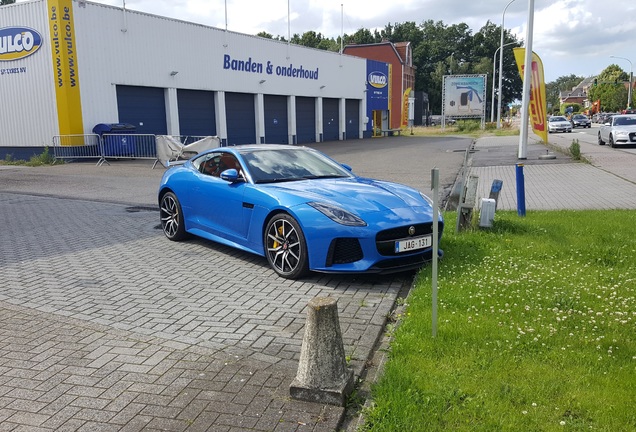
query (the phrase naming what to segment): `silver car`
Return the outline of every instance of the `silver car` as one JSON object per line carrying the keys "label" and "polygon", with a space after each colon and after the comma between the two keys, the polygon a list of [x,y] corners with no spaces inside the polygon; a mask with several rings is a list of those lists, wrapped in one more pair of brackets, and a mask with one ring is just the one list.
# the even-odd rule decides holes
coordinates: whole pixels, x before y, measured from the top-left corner
{"label": "silver car", "polygon": [[636,114],[629,114],[625,115],[614,115],[601,126],[598,133],[598,144],[603,146],[606,142],[611,147],[618,145],[632,145],[636,144]]}
{"label": "silver car", "polygon": [[569,120],[562,116],[551,116],[548,120],[548,130],[550,133],[555,132],[572,132],[572,124]]}

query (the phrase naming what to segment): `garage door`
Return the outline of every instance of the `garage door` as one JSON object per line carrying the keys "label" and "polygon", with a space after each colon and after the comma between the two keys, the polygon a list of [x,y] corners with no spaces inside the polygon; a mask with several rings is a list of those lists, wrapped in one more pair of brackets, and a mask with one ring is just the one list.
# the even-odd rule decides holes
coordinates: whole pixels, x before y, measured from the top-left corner
{"label": "garage door", "polygon": [[359,100],[347,99],[346,102],[345,112],[346,116],[346,130],[345,139],[359,139],[359,119],[360,115],[359,110],[360,102]]}
{"label": "garage door", "polygon": [[164,88],[129,86],[116,86],[119,123],[128,123],[134,125],[137,133],[163,135],[167,134],[167,129],[166,114],[164,92]]}
{"label": "garage door", "polygon": [[255,112],[255,103],[253,94],[238,93],[226,92],[225,99],[228,137],[227,140],[228,145],[258,143],[256,135]]}
{"label": "garage door", "polygon": [[264,95],[264,110],[265,132],[265,143],[289,144],[288,118],[287,109],[287,96],[268,95]]}
{"label": "garage door", "polygon": [[339,140],[339,103],[338,99],[332,98],[323,98],[323,141],[330,141]]}
{"label": "garage door", "polygon": [[297,138],[296,140],[298,144],[311,143],[316,141],[315,99],[308,97],[296,97],[296,124]]}
{"label": "garage door", "polygon": [[185,136],[212,136],[217,135],[216,130],[215,110],[214,99],[214,93],[210,91],[189,90],[179,89],[177,93],[180,133]]}

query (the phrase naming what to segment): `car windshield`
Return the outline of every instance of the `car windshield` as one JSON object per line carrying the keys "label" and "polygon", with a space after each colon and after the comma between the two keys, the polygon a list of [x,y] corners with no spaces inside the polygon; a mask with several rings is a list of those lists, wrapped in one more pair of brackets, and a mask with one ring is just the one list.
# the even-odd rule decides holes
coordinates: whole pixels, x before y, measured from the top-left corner
{"label": "car windshield", "polygon": [[558,116],[554,116],[550,118],[551,123],[552,122],[561,121],[567,121],[564,117]]}
{"label": "car windshield", "polygon": [[308,149],[291,147],[287,149],[268,149],[248,150],[240,152],[255,183],[269,183],[324,178],[331,178],[350,177],[351,173],[340,165],[319,153]]}
{"label": "car windshield", "polygon": [[575,115],[574,118],[577,119],[586,119],[586,117],[582,115]]}
{"label": "car windshield", "polygon": [[636,125],[636,117],[615,117],[614,120],[614,124],[617,125]]}

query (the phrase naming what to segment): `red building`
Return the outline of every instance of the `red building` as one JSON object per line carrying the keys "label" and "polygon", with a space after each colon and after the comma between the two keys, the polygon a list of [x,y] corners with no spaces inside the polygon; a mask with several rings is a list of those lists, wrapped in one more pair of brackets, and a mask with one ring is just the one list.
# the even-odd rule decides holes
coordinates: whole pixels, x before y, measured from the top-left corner
{"label": "red building", "polygon": [[[404,94],[407,89],[414,92],[415,76],[415,69],[413,65],[412,50],[410,42],[405,42],[393,43],[388,41],[384,41],[380,43],[357,45],[346,45],[342,53],[350,55],[383,62],[390,64],[389,113],[389,118],[388,123],[389,129],[398,129],[402,127],[402,118],[405,105]],[[377,119],[374,119],[374,123],[377,123]]]}

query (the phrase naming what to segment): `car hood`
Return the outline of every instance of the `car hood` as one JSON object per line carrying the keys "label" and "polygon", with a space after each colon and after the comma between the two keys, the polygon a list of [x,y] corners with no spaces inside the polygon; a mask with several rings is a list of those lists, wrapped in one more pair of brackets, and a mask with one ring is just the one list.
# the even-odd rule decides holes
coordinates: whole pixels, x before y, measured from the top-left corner
{"label": "car hood", "polygon": [[311,180],[267,185],[267,189],[280,199],[282,194],[286,195],[287,204],[297,205],[309,202],[327,202],[356,213],[360,215],[377,212],[385,212],[401,208],[424,207],[431,207],[429,203],[421,197],[420,193],[416,190],[407,186],[389,182],[357,177],[356,178]]}

